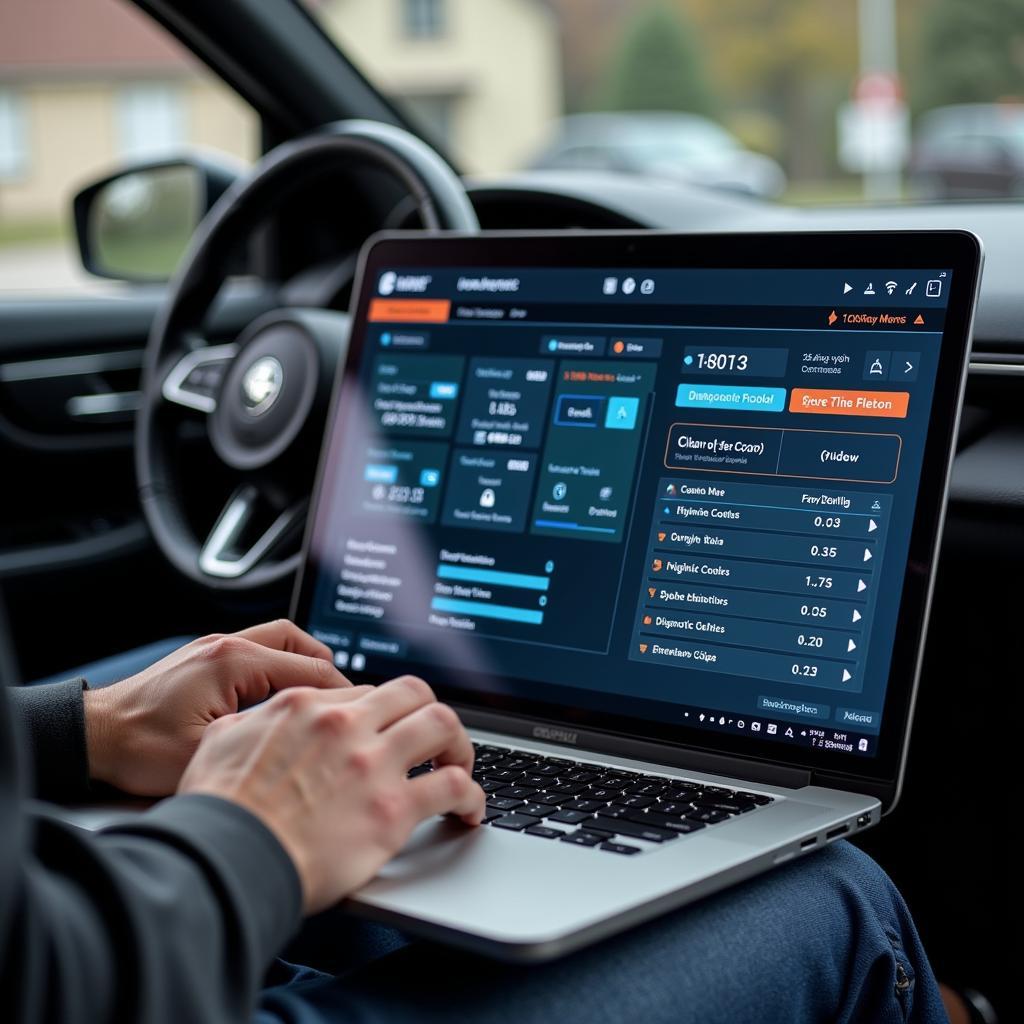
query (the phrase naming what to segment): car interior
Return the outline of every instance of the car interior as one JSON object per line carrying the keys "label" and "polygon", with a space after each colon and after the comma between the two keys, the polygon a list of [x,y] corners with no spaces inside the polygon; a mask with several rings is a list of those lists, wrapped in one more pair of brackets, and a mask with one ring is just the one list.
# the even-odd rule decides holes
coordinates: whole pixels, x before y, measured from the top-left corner
{"label": "car interior", "polygon": [[[531,169],[483,175],[462,174],[422,128],[356,67],[305,7],[288,0],[135,0],[137,9],[243,99],[258,114],[261,156],[251,169],[200,149],[122,162],[103,179],[83,180],[73,205],[80,260],[95,276],[127,282],[106,292],[0,296],[0,452],[7,482],[0,528],[0,675],[24,683],[163,638],[230,630],[287,613],[335,367],[345,349],[358,252],[378,230],[642,230],[705,233],[963,229],[981,237],[986,260],[907,776],[900,804],[881,826],[854,840],[884,867],[908,901],[940,981],[982,993],[1009,1020],[1021,1008],[1012,959],[1020,899],[1011,828],[999,778],[1012,780],[1021,689],[1014,682],[1022,650],[1015,582],[1024,568],[1024,300],[1020,280],[1024,208],[1013,200],[794,207],[769,198],[594,169]],[[259,439],[260,455],[216,400],[237,345],[272,323],[308,366],[310,387],[283,432]],[[187,252],[170,282],[116,251],[108,226],[141,177],[163,185],[178,226],[187,221]]]}

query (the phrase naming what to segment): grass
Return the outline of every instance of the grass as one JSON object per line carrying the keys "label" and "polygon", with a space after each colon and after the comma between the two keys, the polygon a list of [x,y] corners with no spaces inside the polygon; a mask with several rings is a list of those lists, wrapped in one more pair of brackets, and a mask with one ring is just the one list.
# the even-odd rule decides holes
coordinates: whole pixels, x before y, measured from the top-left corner
{"label": "grass", "polygon": [[0,218],[0,246],[40,243],[62,243],[68,241],[71,236],[71,225],[64,219],[38,218],[8,221]]}
{"label": "grass", "polygon": [[[823,205],[841,205],[860,204],[866,202],[862,182],[857,178],[848,177],[839,179],[822,181],[793,181],[779,200],[786,205],[802,206]],[[908,198],[904,189],[903,200]]]}

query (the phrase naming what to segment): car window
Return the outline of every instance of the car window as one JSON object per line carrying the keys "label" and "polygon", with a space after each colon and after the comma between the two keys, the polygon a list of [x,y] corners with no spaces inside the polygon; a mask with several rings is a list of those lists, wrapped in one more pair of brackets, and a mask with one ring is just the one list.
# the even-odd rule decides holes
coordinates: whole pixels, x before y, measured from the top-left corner
{"label": "car window", "polygon": [[71,231],[71,198],[78,189],[128,161],[159,157],[192,146],[209,147],[248,161],[258,154],[259,122],[254,112],[145,14],[123,0],[2,0],[0,7],[0,295],[119,288],[88,276],[80,266]]}
{"label": "car window", "polygon": [[[587,144],[613,147],[602,165],[671,181],[743,192],[793,203],[1015,196],[1023,179],[1003,163],[987,180],[964,182],[951,161],[924,146],[926,133],[959,134],[973,121],[976,130],[1024,111],[1024,3],[957,0],[481,0],[300,0],[351,60],[467,173],[499,174],[533,168],[591,170],[594,162],[567,158],[568,151]],[[602,116],[602,138],[574,138],[574,119],[580,115]],[[653,143],[648,139],[651,114],[680,116],[679,126]]]}

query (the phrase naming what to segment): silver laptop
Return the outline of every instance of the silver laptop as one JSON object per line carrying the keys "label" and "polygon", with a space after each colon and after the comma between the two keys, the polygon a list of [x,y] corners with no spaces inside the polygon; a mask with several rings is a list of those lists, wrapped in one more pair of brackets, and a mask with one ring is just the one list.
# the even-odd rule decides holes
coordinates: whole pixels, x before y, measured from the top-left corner
{"label": "silver laptop", "polygon": [[979,242],[966,232],[686,236],[655,233],[379,236],[363,252],[347,358],[337,374],[293,618],[333,649],[337,665],[359,683],[418,673],[458,710],[477,745],[475,775],[488,794],[487,824],[472,831],[444,819],[422,824],[401,853],[350,901],[353,910],[422,935],[512,960],[550,959],[876,825],[899,797],[953,451],[981,258]]}

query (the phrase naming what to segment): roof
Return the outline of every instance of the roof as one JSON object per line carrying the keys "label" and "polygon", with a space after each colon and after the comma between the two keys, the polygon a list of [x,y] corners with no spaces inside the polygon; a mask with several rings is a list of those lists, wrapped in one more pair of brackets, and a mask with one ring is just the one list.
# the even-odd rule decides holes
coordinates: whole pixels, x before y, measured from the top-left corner
{"label": "roof", "polygon": [[191,55],[151,19],[125,0],[1,0],[0,5],[0,77],[14,75],[39,77],[39,71],[52,72],[54,76],[69,77],[82,72],[130,72],[181,73],[192,64]]}

